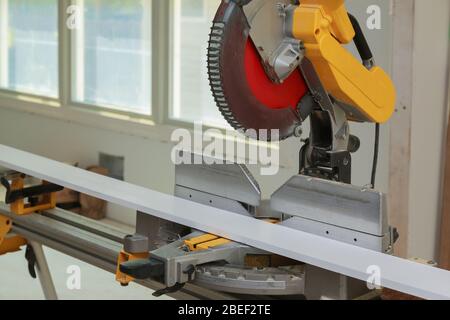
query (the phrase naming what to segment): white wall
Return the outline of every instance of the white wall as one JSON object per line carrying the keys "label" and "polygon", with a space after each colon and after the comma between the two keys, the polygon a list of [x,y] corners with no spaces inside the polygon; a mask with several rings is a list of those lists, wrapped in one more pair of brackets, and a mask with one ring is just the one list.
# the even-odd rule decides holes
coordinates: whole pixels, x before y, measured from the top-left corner
{"label": "white wall", "polygon": [[442,154],[447,120],[448,62],[449,31],[450,21],[450,2],[446,0],[416,0],[415,16],[414,73],[413,82],[412,139],[410,178],[410,188],[409,255],[434,259],[440,227],[441,195],[441,188],[443,168]]}
{"label": "white wall", "polygon": [[[95,128],[74,123],[65,122],[42,116],[2,109],[0,113],[0,142],[6,144],[58,160],[70,163],[77,162],[83,167],[98,163],[99,152],[125,157],[125,180],[144,186],[163,192],[172,192],[174,173],[172,167],[168,161],[171,147],[167,144],[138,137]],[[114,218],[133,224],[133,213],[125,209],[110,206],[111,212]]]}

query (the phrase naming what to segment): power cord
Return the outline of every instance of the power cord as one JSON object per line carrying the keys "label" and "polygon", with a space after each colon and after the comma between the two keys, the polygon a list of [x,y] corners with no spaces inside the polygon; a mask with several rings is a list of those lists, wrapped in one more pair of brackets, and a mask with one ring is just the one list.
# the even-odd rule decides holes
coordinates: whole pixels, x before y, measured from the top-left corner
{"label": "power cord", "polygon": [[380,125],[378,122],[375,126],[375,137],[374,152],[373,165],[371,179],[371,184],[372,188],[375,188],[377,170],[379,154],[380,131]]}

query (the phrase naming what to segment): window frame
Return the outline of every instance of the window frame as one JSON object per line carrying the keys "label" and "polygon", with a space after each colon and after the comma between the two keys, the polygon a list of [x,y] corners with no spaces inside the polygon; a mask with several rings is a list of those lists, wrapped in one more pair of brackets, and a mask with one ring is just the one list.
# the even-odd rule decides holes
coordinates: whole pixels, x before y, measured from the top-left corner
{"label": "window frame", "polygon": [[[65,92],[68,96],[64,101],[67,101],[70,106],[100,112],[105,111],[142,119],[146,119],[153,120],[152,114],[155,109],[153,95],[154,88],[152,88],[150,101],[148,101],[151,115],[143,113],[134,112],[130,110],[120,110],[120,106],[110,107],[103,105],[85,102],[77,101],[73,98],[73,85],[75,80],[74,73],[74,68],[76,68],[74,44],[77,42],[76,38],[68,28],[64,25],[63,27],[66,31],[67,35],[64,35],[61,43],[63,46],[67,46],[64,56],[68,61],[63,64],[68,67],[64,74],[63,83],[68,86]],[[161,1],[155,0],[151,1],[151,3],[145,0],[145,5],[150,5],[152,32],[149,33],[152,50],[154,45],[153,40],[155,35],[154,31],[156,27],[153,23],[155,16],[153,11],[156,7],[155,3],[159,3]],[[68,0],[66,8],[71,5],[77,5],[83,10],[85,0]],[[154,54],[152,54],[152,61],[149,61],[152,70],[155,65]],[[152,87],[155,80],[152,75]],[[65,20],[67,19],[67,13],[65,13]],[[156,88],[157,90],[161,88]]]}
{"label": "window frame", "polygon": [[[165,46],[168,59],[166,63],[167,65],[166,73],[168,77],[166,80],[168,92],[167,96],[168,100],[166,106],[163,111],[163,123],[167,125],[186,128],[192,128],[193,122],[186,119],[175,119],[170,115],[175,105],[175,81],[174,72],[176,67],[174,63],[175,59],[175,46],[174,46],[176,38],[175,9],[175,0],[170,0],[166,1],[168,22],[167,29],[169,31],[166,39],[168,40]],[[231,127],[227,127],[205,123],[202,125],[206,129],[216,129],[224,132],[227,130],[232,130]],[[213,109],[218,107],[216,105],[212,105]],[[203,122],[200,118],[198,122]],[[204,2],[209,0],[201,0]]]}
{"label": "window frame", "polygon": [[[8,39],[5,41],[0,41],[0,84],[4,84],[8,85],[8,68],[9,56],[8,47],[10,40],[10,34],[8,31],[8,26],[9,18],[8,14],[9,0],[0,0],[0,39]],[[49,105],[54,107],[57,103],[60,97],[52,97],[29,92],[23,91],[18,91],[4,87],[0,87],[0,107],[3,107],[2,99],[6,98],[10,99],[15,97],[19,100],[32,101],[42,101],[44,105]],[[59,21],[58,24],[58,40],[60,36],[59,31],[60,33]],[[57,11],[59,20],[59,1]],[[58,57],[61,48],[58,45]],[[58,77],[59,75],[59,69],[58,71]]]}
{"label": "window frame", "polygon": [[[174,19],[172,12],[174,1],[160,0],[151,1],[152,46],[152,91],[150,105],[152,109],[151,115],[142,114],[93,104],[79,102],[72,100],[73,46],[73,34],[66,25],[68,16],[67,9],[78,0],[58,0],[58,59],[59,97],[55,98],[0,88],[0,107],[56,118],[64,121],[95,125],[109,129],[116,128],[118,123],[120,132],[148,136],[153,136],[157,130],[148,130],[152,127],[161,131],[159,127],[167,127],[163,132],[169,132],[175,127],[192,128],[192,122],[187,121],[170,119],[170,111],[172,107],[172,89],[173,55],[171,43],[173,39],[173,25]],[[6,32],[5,27],[7,20],[1,19],[4,25],[0,32]],[[7,60],[7,56],[2,54],[3,63]],[[0,5],[7,2],[9,0],[0,0]],[[7,42],[3,42],[3,51],[7,46]]]}
{"label": "window frame", "polygon": [[8,1],[4,0],[0,0],[0,39],[6,39],[6,41],[0,41],[0,84],[7,83],[8,63],[9,55],[8,51],[9,35],[7,31],[7,27],[9,20],[8,13],[7,15],[8,9]]}

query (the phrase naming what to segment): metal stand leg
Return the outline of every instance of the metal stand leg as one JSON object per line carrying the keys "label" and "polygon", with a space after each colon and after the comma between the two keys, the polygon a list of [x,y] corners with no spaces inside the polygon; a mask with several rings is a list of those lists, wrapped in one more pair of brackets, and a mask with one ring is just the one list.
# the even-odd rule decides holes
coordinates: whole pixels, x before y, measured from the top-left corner
{"label": "metal stand leg", "polygon": [[33,241],[29,241],[29,244],[33,249],[36,259],[36,268],[38,277],[46,300],[56,300],[58,299],[56,291],[54,285],[43,249],[41,244]]}

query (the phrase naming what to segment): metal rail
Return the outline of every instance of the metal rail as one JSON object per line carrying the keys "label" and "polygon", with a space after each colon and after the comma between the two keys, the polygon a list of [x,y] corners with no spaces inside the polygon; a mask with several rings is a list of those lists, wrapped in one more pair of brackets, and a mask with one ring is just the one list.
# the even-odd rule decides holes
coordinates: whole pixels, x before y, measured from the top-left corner
{"label": "metal rail", "polygon": [[[9,207],[0,203],[0,214],[9,218],[13,221],[13,232],[26,238],[32,243],[38,243],[75,258],[106,271],[115,274],[117,266],[117,258],[119,253],[122,249],[122,239],[126,234],[114,228],[110,228],[104,224],[91,220],[63,210],[57,209],[38,214],[26,216],[19,216],[9,211]],[[233,296],[216,292],[191,284],[187,284],[183,289],[178,292],[169,295],[170,297],[181,300],[207,300],[211,299],[218,300],[228,300],[235,299]],[[144,281],[137,281],[137,283],[143,286],[156,291],[164,288],[162,284],[149,280]]]}

